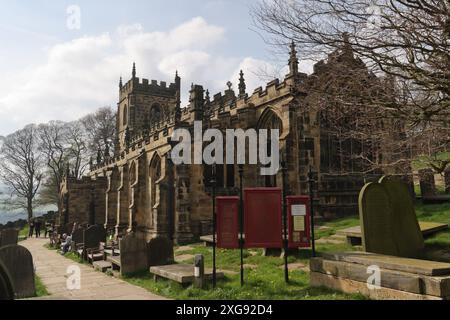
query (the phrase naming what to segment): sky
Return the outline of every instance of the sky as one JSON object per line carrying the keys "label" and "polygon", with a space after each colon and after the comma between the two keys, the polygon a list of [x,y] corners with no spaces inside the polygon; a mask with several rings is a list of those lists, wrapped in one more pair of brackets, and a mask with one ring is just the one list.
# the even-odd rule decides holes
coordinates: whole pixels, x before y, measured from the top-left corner
{"label": "sky", "polygon": [[[194,0],[184,1],[164,0],[130,0],[126,1],[104,0],[87,1],[83,0],[32,0],[12,1],[0,0],[0,42],[2,46],[0,52],[0,135],[6,135],[30,123],[40,123],[56,120],[70,121],[75,120],[103,106],[116,107],[118,98],[118,85],[120,75],[127,81],[131,76],[132,63],[136,62],[138,77],[153,80],[172,82],[177,69],[182,79],[182,104],[187,106],[187,95],[191,83],[201,84],[213,94],[225,90],[228,80],[237,85],[239,69],[244,69],[248,93],[269,81],[262,74],[281,76],[287,71],[288,47],[285,57],[274,56],[273,52],[256,31],[250,15],[250,7],[260,0]],[[310,73],[311,65],[305,62],[300,64],[300,70]]]}

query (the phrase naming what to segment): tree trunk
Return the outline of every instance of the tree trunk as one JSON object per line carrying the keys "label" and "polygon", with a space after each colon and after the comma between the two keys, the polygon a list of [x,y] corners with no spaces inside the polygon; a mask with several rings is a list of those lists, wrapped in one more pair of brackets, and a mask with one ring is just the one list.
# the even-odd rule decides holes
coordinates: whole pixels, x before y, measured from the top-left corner
{"label": "tree trunk", "polygon": [[32,203],[31,199],[28,199],[27,203],[27,207],[28,219],[29,220],[33,218],[33,210]]}

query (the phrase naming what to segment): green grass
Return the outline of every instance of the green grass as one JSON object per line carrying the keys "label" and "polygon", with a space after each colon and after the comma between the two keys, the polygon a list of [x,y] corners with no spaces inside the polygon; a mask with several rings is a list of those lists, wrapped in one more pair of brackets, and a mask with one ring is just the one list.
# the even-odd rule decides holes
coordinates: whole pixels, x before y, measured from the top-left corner
{"label": "green grass", "polygon": [[[262,250],[256,249],[244,250],[244,264],[256,266],[253,270],[249,267],[245,267],[245,283],[243,287],[240,286],[240,259],[239,250],[231,250],[217,249],[217,269],[228,271],[223,279],[218,281],[216,289],[212,290],[210,283],[205,289],[197,289],[192,286],[184,287],[173,281],[162,279],[155,283],[153,277],[149,272],[145,272],[126,276],[122,279],[130,283],[144,288],[156,294],[175,299],[237,300],[241,299],[270,300],[321,300],[366,299],[361,295],[349,295],[322,288],[313,288],[309,286],[309,273],[302,270],[290,270],[290,284],[284,282],[283,260],[277,257],[262,257]],[[423,205],[419,202],[416,207],[416,211],[419,221],[437,222],[450,224],[450,204],[436,205]],[[339,230],[359,225],[359,217],[349,217],[318,224],[315,233],[316,239],[333,235]],[[450,250],[450,231],[445,231],[426,239],[427,249],[436,250]],[[176,255],[188,254],[192,255],[199,254],[204,254],[206,268],[212,268],[212,249],[196,243],[183,251],[177,251]],[[334,244],[325,244],[317,243],[316,248],[318,255],[326,252],[347,251],[357,250],[361,247],[353,247],[346,243]],[[289,263],[300,263],[308,266],[311,253],[310,249],[304,249],[294,256],[288,256]],[[82,262],[74,253],[67,253],[66,257],[76,262]],[[189,264],[193,263],[193,258],[184,262]]]}
{"label": "green grass", "polygon": [[[425,156],[418,156],[416,160],[412,161],[412,166],[414,171],[419,170],[427,168],[429,168],[429,165],[427,164],[427,160],[430,159],[429,157]],[[436,160],[445,160],[450,159],[450,152],[441,152],[436,155]]]}
{"label": "green grass", "polygon": [[[436,222],[441,223],[445,223],[450,225],[450,204],[430,205],[424,205],[420,204],[416,206],[416,212],[420,221]],[[432,237],[425,240],[426,246],[432,250],[436,250],[441,249],[450,252],[450,230],[446,230],[448,231],[441,232]],[[444,261],[450,262],[450,259],[444,259]]]}
{"label": "green grass", "polygon": [[[216,289],[212,291],[210,283],[203,291],[192,286],[184,288],[179,284],[169,280],[162,279],[155,283],[151,274],[147,272],[126,276],[124,280],[158,294],[169,298],[178,299],[235,300],[243,299],[266,300],[358,300],[365,299],[361,294],[350,295],[337,292],[324,288],[313,288],[309,286],[309,273],[302,270],[290,270],[290,283],[286,284],[284,280],[284,261],[278,257],[263,257],[261,249],[244,250],[244,264],[256,266],[255,270],[247,267],[244,274],[245,286],[240,287],[240,257],[239,250],[232,250],[218,249],[216,263],[218,269],[234,272],[234,274],[226,273],[224,279],[218,281]],[[190,246],[193,250],[179,251],[175,255],[189,254],[194,255],[203,253],[206,268],[212,268],[212,249],[198,244]],[[343,244],[318,244],[316,248],[319,256],[322,252],[334,251],[349,251],[355,249],[344,242]],[[288,257],[288,263],[300,263],[308,266],[311,253],[310,249],[300,250],[297,255]],[[339,228],[354,224],[351,218],[348,222],[338,222]],[[193,263],[193,258],[182,263]]]}
{"label": "green grass", "polygon": [[[191,286],[184,288],[179,284],[169,280],[160,280],[155,283],[150,273],[146,272],[124,277],[126,281],[160,295],[175,299],[238,300],[242,299],[267,300],[332,300],[365,299],[360,295],[351,295],[339,293],[323,288],[310,288],[309,283],[309,273],[301,270],[290,271],[290,284],[285,284],[284,279],[283,260],[277,257],[264,257],[261,250],[244,250],[244,263],[248,265],[255,265],[255,269],[245,268],[245,283],[243,287],[240,286],[240,256],[238,250],[226,250],[218,249],[217,254],[217,269],[235,272],[235,274],[225,274],[225,278],[218,281],[216,289],[211,291],[211,283],[204,289],[198,289]],[[194,245],[192,250],[182,252],[182,254],[203,254],[205,258],[205,267],[212,268],[212,249],[199,245]],[[307,265],[310,254],[309,250],[301,250],[298,256],[289,256],[289,263],[298,262]],[[250,251],[256,252],[256,255],[251,255]],[[190,264],[193,261],[185,261]]]}
{"label": "green grass", "polygon": [[41,297],[50,295],[49,294],[49,293],[39,277],[36,274],[35,276],[35,283],[36,293],[36,297]]}
{"label": "green grass", "polygon": [[28,237],[29,231],[29,227],[27,223],[19,232],[19,237]]}

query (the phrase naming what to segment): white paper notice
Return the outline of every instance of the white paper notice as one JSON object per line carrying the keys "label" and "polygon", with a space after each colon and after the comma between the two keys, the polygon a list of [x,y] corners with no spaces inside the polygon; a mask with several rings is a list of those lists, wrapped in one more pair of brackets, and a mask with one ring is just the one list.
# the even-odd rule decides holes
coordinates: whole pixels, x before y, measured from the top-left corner
{"label": "white paper notice", "polygon": [[291,208],[291,212],[292,216],[306,216],[306,205],[292,205]]}

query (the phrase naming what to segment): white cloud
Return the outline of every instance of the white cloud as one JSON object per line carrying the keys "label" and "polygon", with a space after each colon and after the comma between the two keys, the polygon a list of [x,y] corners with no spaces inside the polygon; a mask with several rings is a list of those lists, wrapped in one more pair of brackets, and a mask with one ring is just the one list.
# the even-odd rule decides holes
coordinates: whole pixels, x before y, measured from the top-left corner
{"label": "white cloud", "polygon": [[275,68],[269,63],[251,58],[224,57],[216,54],[214,50],[219,43],[225,39],[225,29],[209,24],[202,17],[196,17],[166,32],[160,31],[146,32],[140,24],[118,27],[115,32],[92,36],[87,36],[56,45],[48,49],[46,62],[26,71],[11,83],[4,79],[0,79],[0,134],[9,133],[29,123],[46,122],[53,119],[66,121],[76,119],[102,106],[108,105],[115,106],[117,102],[119,76],[122,75],[125,82],[130,78],[132,61],[136,61],[138,77],[156,79],[164,81],[173,81],[176,69],[182,78],[184,103],[187,103],[186,99],[191,82],[201,84],[213,94],[225,88],[225,83],[230,80],[237,85],[238,73],[241,68],[246,74],[248,92],[267,81],[259,78],[262,68],[274,74]]}

